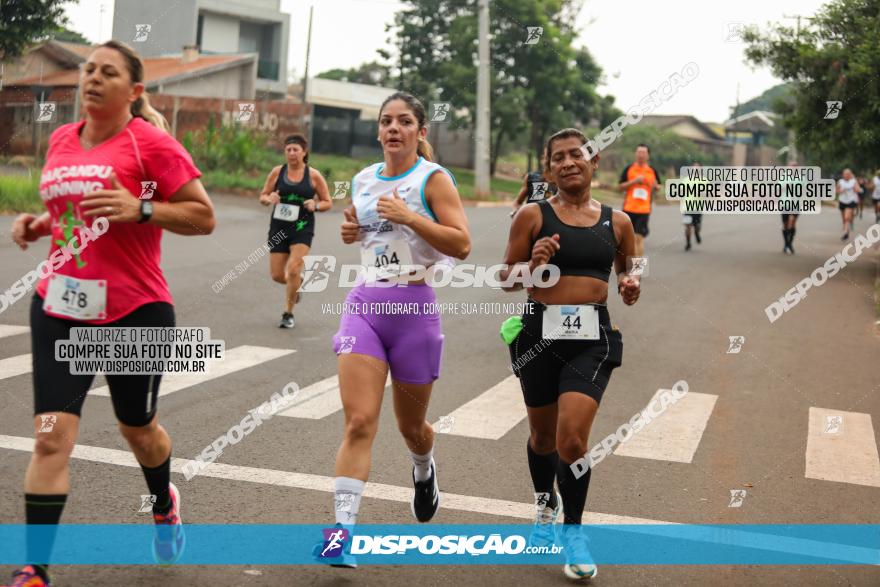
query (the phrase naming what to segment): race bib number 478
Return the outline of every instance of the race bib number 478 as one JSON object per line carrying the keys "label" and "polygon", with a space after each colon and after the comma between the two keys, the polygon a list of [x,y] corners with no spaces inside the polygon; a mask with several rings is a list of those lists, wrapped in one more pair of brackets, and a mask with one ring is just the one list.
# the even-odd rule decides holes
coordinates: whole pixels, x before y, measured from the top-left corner
{"label": "race bib number 478", "polygon": [[46,295],[43,305],[44,311],[50,314],[62,316],[76,320],[99,320],[106,318],[106,307],[107,285],[105,280],[92,280],[78,279],[56,274],[50,277]]}

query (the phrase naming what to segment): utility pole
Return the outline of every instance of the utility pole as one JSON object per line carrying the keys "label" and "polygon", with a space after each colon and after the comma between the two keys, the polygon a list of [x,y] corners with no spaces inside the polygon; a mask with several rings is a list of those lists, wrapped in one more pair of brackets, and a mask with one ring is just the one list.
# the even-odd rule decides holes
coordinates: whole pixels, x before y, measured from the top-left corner
{"label": "utility pole", "polygon": [[488,197],[490,193],[490,86],[489,9],[489,0],[479,0],[478,17],[478,58],[477,103],[477,123],[475,145],[475,193],[478,198]]}
{"label": "utility pole", "polygon": [[[305,70],[303,81],[302,100],[302,104],[300,118],[300,126],[303,131],[305,128],[305,111],[307,103],[307,92],[309,76],[309,67],[310,51],[312,32],[312,24],[314,5],[311,5],[309,11],[309,18],[306,53]],[[312,141],[312,129],[314,124],[313,119],[313,112],[309,119],[307,138],[310,148]]]}

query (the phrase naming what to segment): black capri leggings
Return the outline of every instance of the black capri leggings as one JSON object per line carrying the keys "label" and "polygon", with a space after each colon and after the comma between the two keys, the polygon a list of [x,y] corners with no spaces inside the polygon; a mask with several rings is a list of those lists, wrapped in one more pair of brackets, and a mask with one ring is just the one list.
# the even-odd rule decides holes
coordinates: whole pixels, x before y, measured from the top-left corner
{"label": "black capri leggings", "polygon": [[550,340],[542,339],[543,304],[530,300],[522,317],[523,329],[509,347],[513,372],[520,380],[525,402],[528,407],[540,407],[557,403],[559,395],[565,392],[578,392],[589,396],[599,403],[610,379],[611,372],[622,363],[623,342],[620,331],[612,328],[607,307],[597,306],[599,316],[600,336],[599,340]]}
{"label": "black capri leggings", "polygon": [[[84,402],[95,376],[91,374],[71,374],[69,361],[55,361],[55,341],[69,339],[71,327],[100,327],[75,321],[62,319],[46,315],[42,310],[43,298],[36,294],[32,300],[30,313],[34,394],[34,413],[61,412],[74,414],[80,416]],[[152,420],[155,414],[161,375],[106,375],[116,419],[127,426],[144,426]],[[163,301],[143,305],[121,319],[100,326],[115,327],[175,327],[175,316],[173,306]]]}

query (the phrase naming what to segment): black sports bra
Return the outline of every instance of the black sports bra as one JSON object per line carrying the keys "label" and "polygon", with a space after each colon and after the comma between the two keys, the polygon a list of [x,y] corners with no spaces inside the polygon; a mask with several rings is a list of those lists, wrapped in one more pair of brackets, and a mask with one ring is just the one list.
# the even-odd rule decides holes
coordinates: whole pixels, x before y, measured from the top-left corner
{"label": "black sports bra", "polygon": [[612,208],[602,204],[599,220],[594,226],[581,227],[565,224],[560,220],[549,201],[540,201],[539,206],[542,216],[542,226],[535,240],[555,234],[559,234],[560,249],[550,258],[549,263],[559,266],[561,276],[586,276],[608,281],[617,250],[617,244],[612,221]]}

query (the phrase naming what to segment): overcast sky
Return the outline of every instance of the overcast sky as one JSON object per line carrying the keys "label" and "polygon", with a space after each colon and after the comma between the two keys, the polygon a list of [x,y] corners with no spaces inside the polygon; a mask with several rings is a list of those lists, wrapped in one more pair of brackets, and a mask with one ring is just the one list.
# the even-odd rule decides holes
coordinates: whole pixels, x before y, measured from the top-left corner
{"label": "overcast sky", "polygon": [[[736,102],[738,86],[741,102],[751,98],[779,82],[766,68],[754,69],[745,63],[742,45],[730,31],[737,24],[766,26],[771,22],[795,23],[783,16],[811,16],[824,2],[819,0],[740,0],[734,3],[719,3],[702,0],[668,0],[661,2],[638,0],[587,0],[577,23],[580,33],[577,45],[587,47],[605,72],[606,82],[601,91],[615,96],[617,106],[624,110],[639,103],[642,98],[689,62],[697,62],[700,75],[655,112],[663,114],[692,114],[704,121],[721,122],[727,118],[730,106]],[[291,34],[288,66],[300,76],[304,73],[309,7],[315,5],[310,60],[310,76],[335,67],[346,68],[377,58],[376,50],[386,46],[386,26],[403,4],[396,0],[281,0],[281,9],[291,15]],[[81,0],[67,9],[72,28],[94,41],[109,39],[112,29],[113,0]],[[499,14],[492,14],[491,18],[504,18]]]}

